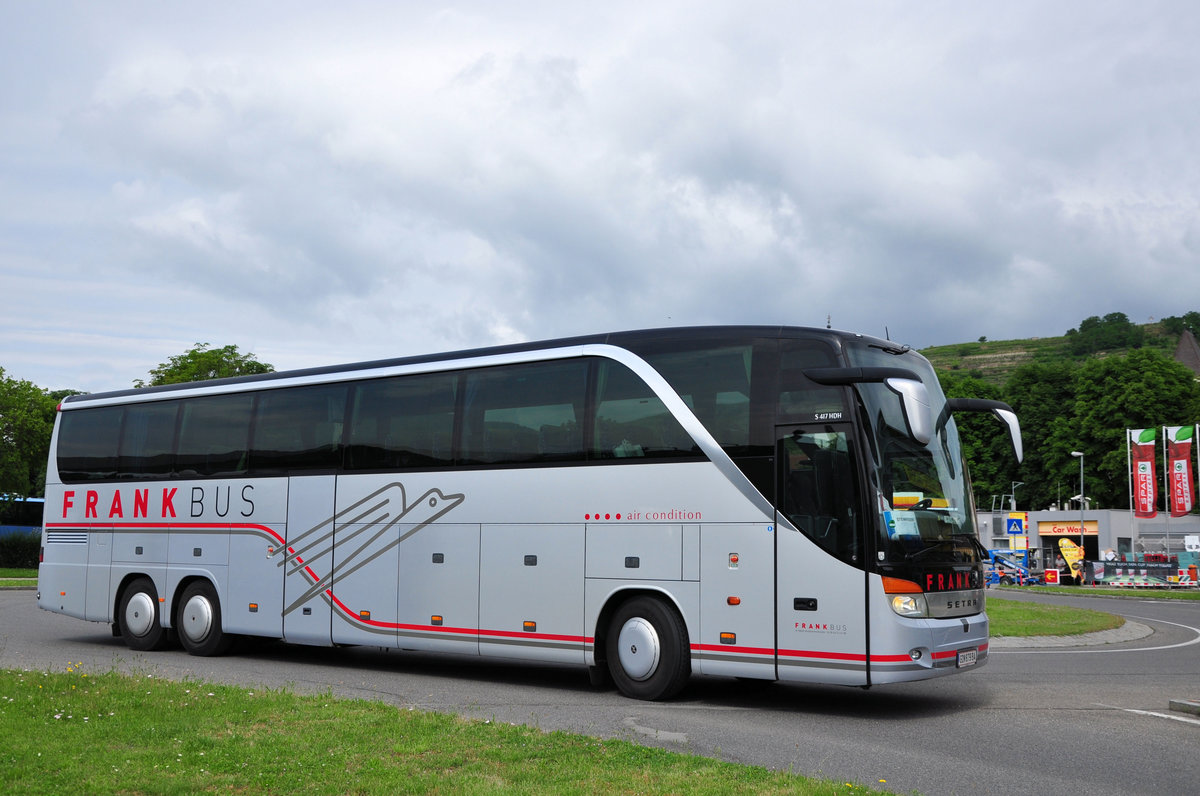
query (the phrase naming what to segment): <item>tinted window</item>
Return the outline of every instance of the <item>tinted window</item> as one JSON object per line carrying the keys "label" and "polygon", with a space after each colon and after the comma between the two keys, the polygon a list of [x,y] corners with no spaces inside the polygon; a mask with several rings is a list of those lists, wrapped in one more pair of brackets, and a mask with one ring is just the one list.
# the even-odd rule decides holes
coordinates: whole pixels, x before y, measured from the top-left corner
{"label": "tinted window", "polygon": [[280,473],[298,470],[335,469],[341,465],[341,445],[348,388],[344,385],[323,385],[266,391],[259,394],[254,425],[254,436],[250,457],[250,467],[256,473]]}
{"label": "tinted window", "polygon": [[57,458],[60,477],[65,482],[106,479],[115,477],[118,470],[117,452],[120,436],[123,411],[122,407],[103,407],[61,412]]}
{"label": "tinted window", "polygon": [[693,440],[644,381],[623,365],[609,360],[602,360],[598,368],[597,388],[598,394],[594,440],[594,457],[600,459],[693,457],[700,454]]}
{"label": "tinted window", "polygon": [[750,445],[751,413],[751,371],[753,359],[753,346],[747,344],[658,353],[649,351],[642,355],[675,389],[717,441],[728,450],[739,451]]}
{"label": "tinted window", "polygon": [[850,443],[844,432],[798,430],[779,442],[782,504],[780,508],[794,525],[821,548],[847,562],[859,564],[861,535],[857,519],[858,500],[856,468]]}
{"label": "tinted window", "polygon": [[183,405],[176,465],[177,474],[183,477],[198,476],[238,475],[247,473],[247,456],[249,432],[254,396],[249,393],[191,399]]}
{"label": "tinted window", "polygon": [[172,471],[176,422],[180,403],[175,401],[131,405],[125,408],[125,417],[121,436],[120,459],[120,478],[145,478],[169,476]]}
{"label": "tinted window", "polygon": [[462,447],[464,462],[490,464],[575,461],[584,460],[583,422],[587,384],[588,361],[583,359],[506,366],[469,372],[466,378]]}
{"label": "tinted window", "polygon": [[382,469],[447,466],[453,463],[452,449],[457,378],[456,374],[431,374],[390,378],[359,383],[355,388],[354,405],[346,464],[347,469]]}
{"label": "tinted window", "polygon": [[844,390],[839,387],[823,386],[811,381],[804,376],[803,371],[808,368],[831,367],[838,364],[833,351],[828,345],[814,341],[786,340],[781,347],[780,358],[780,388],[778,406],[779,421],[808,421],[825,418],[832,414],[845,416]]}

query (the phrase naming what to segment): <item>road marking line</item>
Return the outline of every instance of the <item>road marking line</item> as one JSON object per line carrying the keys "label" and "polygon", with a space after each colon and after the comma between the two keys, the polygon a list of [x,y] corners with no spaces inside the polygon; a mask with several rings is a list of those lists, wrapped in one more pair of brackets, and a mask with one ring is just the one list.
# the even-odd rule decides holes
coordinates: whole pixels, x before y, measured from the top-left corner
{"label": "road marking line", "polygon": [[1197,635],[1189,641],[1156,647],[1146,647],[1115,649],[1108,649],[1104,648],[1068,650],[1054,649],[1037,649],[1029,650],[1016,648],[991,650],[989,654],[1080,654],[1145,652],[1166,650],[1190,646],[1200,643],[1200,628],[1162,620],[1130,615],[1117,614],[1126,618],[1141,620],[1152,623],[1171,625],[1189,630]]}
{"label": "road marking line", "polygon": [[1092,703],[1098,706],[1102,707],[1140,715],[1151,716],[1179,721],[1200,726],[1200,719],[1190,717],[1136,709],[1131,709],[1099,703]]}
{"label": "road marking line", "polygon": [[627,717],[623,723],[637,733],[658,740],[682,744],[688,744],[688,737],[686,733],[672,732],[639,725],[635,717]]}

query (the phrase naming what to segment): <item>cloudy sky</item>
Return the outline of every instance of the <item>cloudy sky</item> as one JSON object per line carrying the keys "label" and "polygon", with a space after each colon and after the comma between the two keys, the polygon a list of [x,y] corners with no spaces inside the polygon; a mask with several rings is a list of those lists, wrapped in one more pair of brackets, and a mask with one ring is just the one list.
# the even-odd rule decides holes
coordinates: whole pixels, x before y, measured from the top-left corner
{"label": "cloudy sky", "polygon": [[620,329],[719,323],[824,324],[891,337],[916,346],[1061,334],[1089,315],[1123,312],[1136,322],[1200,309],[1200,6],[1193,2],[609,2],[390,2],[0,2],[0,367],[43,388],[122,389],[197,342],[233,344],[282,369]]}

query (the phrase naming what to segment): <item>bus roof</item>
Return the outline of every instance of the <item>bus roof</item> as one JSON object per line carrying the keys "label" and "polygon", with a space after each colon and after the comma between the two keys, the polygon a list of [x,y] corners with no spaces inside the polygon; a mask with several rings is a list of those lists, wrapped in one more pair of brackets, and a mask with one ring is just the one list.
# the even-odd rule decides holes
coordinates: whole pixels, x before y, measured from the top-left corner
{"label": "bus roof", "polygon": [[620,347],[658,341],[681,341],[720,338],[829,338],[860,341],[892,349],[902,348],[898,343],[852,332],[812,327],[753,325],[710,325],[621,331],[410,356],[332,365],[210,380],[68,396],[63,399],[63,404],[132,396],[144,397],[200,387],[210,388],[251,383],[268,383],[275,380],[293,379],[449,361],[466,360],[481,357],[592,344],[606,344]]}

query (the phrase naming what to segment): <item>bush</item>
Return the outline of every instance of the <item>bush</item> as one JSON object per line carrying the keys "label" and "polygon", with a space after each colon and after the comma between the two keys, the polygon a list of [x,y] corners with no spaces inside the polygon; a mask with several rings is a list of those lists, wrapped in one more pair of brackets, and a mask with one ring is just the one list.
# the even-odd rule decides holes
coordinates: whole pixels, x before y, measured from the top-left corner
{"label": "bush", "polygon": [[40,531],[35,531],[9,533],[0,536],[0,568],[36,569],[38,565],[40,542]]}

